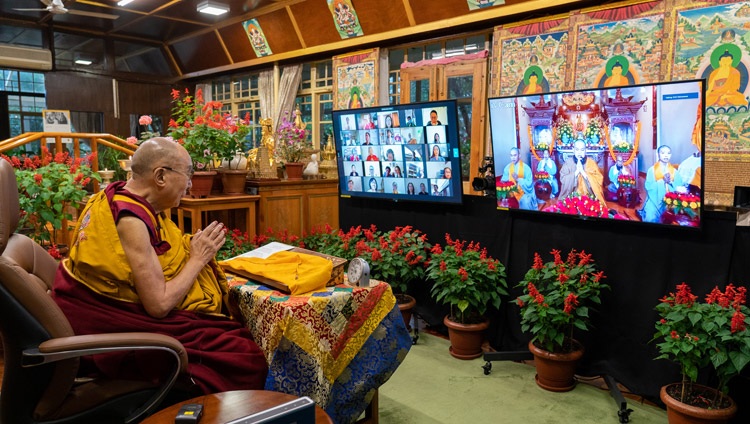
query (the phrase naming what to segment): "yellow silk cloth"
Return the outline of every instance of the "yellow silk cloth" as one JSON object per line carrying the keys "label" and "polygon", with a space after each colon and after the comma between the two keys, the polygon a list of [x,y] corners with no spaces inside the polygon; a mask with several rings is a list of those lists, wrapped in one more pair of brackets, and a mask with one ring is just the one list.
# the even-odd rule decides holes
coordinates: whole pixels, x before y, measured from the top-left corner
{"label": "yellow silk cloth", "polygon": [[331,277],[333,265],[331,261],[321,257],[289,251],[279,251],[264,259],[255,257],[239,257],[219,262],[227,271],[246,275],[247,273],[267,278],[285,284],[293,295],[298,295],[313,292],[324,288]]}
{"label": "yellow silk cloth", "polygon": [[[115,299],[131,302],[141,303],[133,281],[133,273],[120,241],[111,209],[104,191],[100,191],[90,199],[83,211],[76,227],[69,257],[62,263],[71,276],[97,293]],[[167,285],[182,270],[189,256],[191,236],[184,235],[174,223],[161,215],[155,216],[148,207],[132,198],[115,194],[113,201],[126,203],[135,208],[141,208],[151,220],[145,224],[158,229],[161,239],[169,243],[171,248],[161,255],[157,255]],[[177,305],[176,309],[199,312],[206,314],[223,315],[223,297],[228,291],[226,276],[215,261],[211,261],[200,272],[184,299]]]}

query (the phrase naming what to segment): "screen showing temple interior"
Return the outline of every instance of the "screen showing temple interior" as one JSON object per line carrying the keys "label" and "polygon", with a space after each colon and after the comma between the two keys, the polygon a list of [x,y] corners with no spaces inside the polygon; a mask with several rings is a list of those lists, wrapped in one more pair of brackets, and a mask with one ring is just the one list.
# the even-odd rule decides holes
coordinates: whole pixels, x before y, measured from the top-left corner
{"label": "screen showing temple interior", "polygon": [[654,224],[701,227],[702,195],[704,81],[696,80],[624,87],[495,98],[489,100],[491,136],[495,165],[497,205],[501,209],[513,209],[596,218],[624,220]]}
{"label": "screen showing temple interior", "polygon": [[450,203],[461,203],[462,193],[456,110],[455,100],[424,103],[333,111],[334,136],[336,145],[341,197],[367,197],[397,200]]}

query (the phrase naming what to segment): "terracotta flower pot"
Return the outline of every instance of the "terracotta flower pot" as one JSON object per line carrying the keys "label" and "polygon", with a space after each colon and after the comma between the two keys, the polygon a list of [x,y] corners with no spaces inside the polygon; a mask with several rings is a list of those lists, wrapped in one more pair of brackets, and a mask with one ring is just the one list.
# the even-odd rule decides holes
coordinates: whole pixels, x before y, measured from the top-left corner
{"label": "terracotta flower pot", "polygon": [[[669,394],[680,391],[681,383],[674,383],[662,387],[660,391],[660,397],[667,407],[667,416],[669,424],[720,424],[727,423],[737,412],[737,405],[732,399],[727,397],[730,403],[729,407],[717,409],[708,409],[694,406],[681,402]],[[712,398],[716,390],[712,388],[696,384],[692,384],[693,388],[703,391],[703,396]]]}
{"label": "terracotta flower pot", "polygon": [[247,169],[224,169],[220,171],[223,190],[223,194],[233,195],[245,193],[245,187],[248,171]]}
{"label": "terracotta flower pot", "polygon": [[407,328],[407,330],[411,331],[411,327],[410,325],[413,313],[413,309],[416,304],[415,298],[409,295],[403,294],[396,294],[397,303],[405,324]]}
{"label": "terracotta flower pot", "polygon": [[300,162],[289,162],[284,165],[286,172],[287,176],[287,180],[302,180],[303,170],[304,164]]}
{"label": "terracotta flower pot", "polygon": [[537,373],[535,378],[537,385],[546,390],[557,392],[563,392],[572,390],[575,386],[575,372],[577,364],[584,352],[584,347],[574,340],[573,342],[577,349],[569,353],[553,353],[540,348],[530,342],[528,346],[534,358]]}
{"label": "terracotta flower pot", "polygon": [[211,193],[214,177],[216,175],[216,171],[196,171],[191,178],[191,187],[189,191],[192,198],[203,198],[208,197]]}
{"label": "terracotta flower pot", "polygon": [[463,324],[452,321],[446,316],[443,321],[449,331],[449,337],[451,344],[449,351],[452,356],[458,359],[468,360],[477,358],[483,354],[481,346],[484,340],[484,331],[488,328],[489,322],[488,320],[478,324]]}

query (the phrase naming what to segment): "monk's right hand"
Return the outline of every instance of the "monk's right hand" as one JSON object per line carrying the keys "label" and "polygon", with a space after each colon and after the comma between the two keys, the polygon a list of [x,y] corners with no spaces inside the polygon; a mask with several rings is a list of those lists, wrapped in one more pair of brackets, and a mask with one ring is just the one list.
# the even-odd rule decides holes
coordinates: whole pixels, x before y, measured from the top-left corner
{"label": "monk's right hand", "polygon": [[215,257],[216,254],[226,240],[226,234],[224,225],[216,221],[212,221],[205,229],[197,231],[193,236],[191,240],[191,257],[197,257],[205,264]]}

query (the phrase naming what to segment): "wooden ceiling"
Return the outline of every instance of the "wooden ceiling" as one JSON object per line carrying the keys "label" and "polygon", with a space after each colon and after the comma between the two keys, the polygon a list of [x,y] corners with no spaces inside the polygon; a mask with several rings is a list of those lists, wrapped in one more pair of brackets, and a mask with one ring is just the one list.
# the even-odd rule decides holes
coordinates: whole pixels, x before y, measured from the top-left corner
{"label": "wooden ceiling", "polygon": [[[481,28],[486,29],[498,24],[547,15],[585,6],[593,2],[581,0],[506,0],[504,5],[470,11],[466,0],[350,0],[358,16],[364,35],[343,40],[337,31],[326,0],[212,0],[229,5],[230,13],[217,17],[197,13],[197,6],[202,0],[136,0],[125,6],[117,6],[118,0],[65,0],[64,4],[69,10],[112,15],[115,19],[67,14],[52,14],[46,11],[17,11],[18,8],[45,8],[41,0],[1,0],[0,5],[0,43],[33,45],[35,40],[28,40],[27,29],[43,29],[45,34],[53,30],[56,50],[67,48],[57,39],[60,33],[106,40],[116,40],[160,48],[167,59],[173,76],[180,80],[302,57],[331,55],[366,47],[420,39]],[[252,18],[257,19],[273,54],[265,57],[256,56],[241,23]],[[45,48],[51,43],[43,40]]]}

